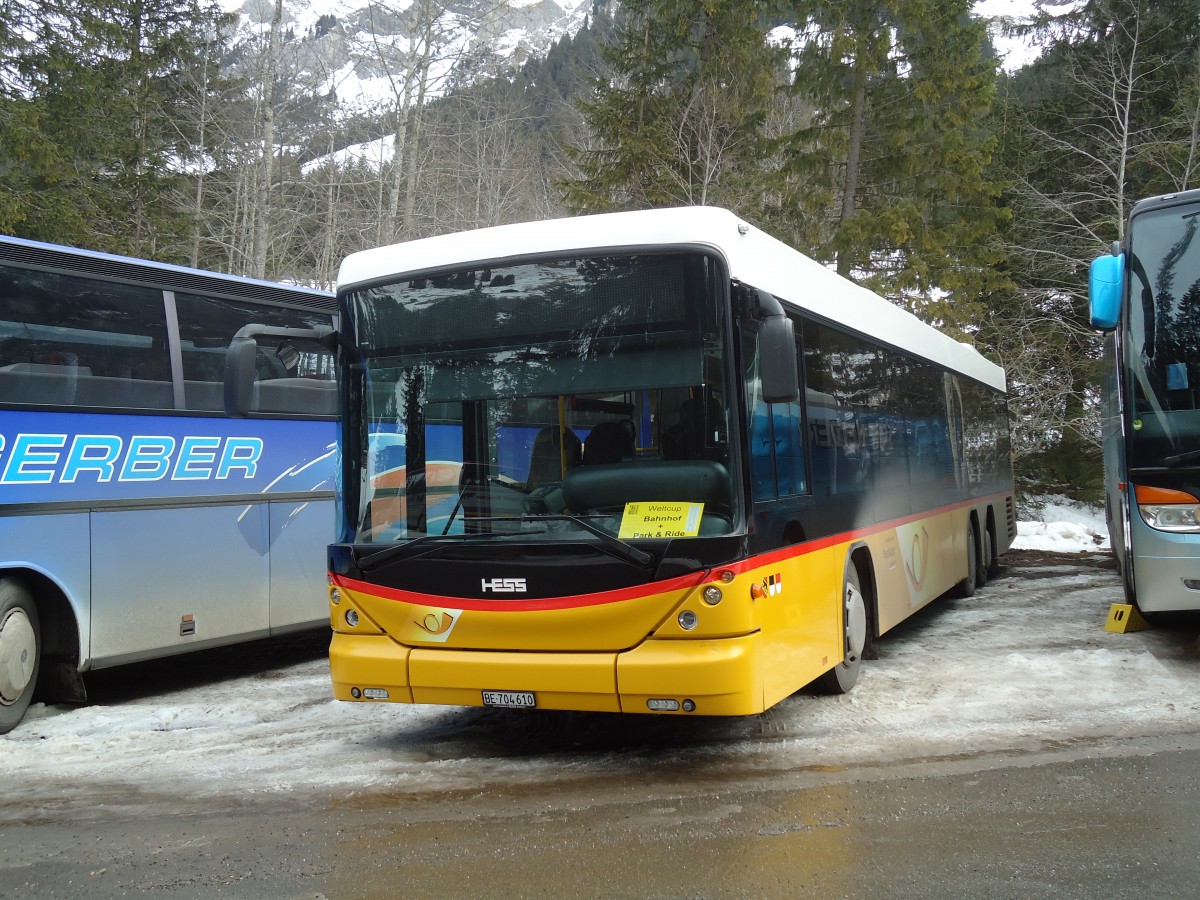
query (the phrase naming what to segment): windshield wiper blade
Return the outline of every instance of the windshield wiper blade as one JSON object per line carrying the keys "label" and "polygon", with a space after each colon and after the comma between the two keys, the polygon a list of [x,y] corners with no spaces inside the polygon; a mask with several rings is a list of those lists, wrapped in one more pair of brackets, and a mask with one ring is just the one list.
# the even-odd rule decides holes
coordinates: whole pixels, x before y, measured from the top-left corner
{"label": "windshield wiper blade", "polygon": [[371,553],[357,561],[359,570],[365,573],[372,571],[387,563],[414,558],[434,551],[440,546],[449,546],[464,541],[487,538],[502,538],[543,532],[480,532],[454,535],[436,534],[429,534]]}
{"label": "windshield wiper blade", "polygon": [[580,517],[565,513],[557,513],[524,518],[528,520],[543,521],[568,521],[582,528],[600,540],[606,548],[619,558],[647,568],[654,564],[655,560],[653,555],[603,531]]}
{"label": "windshield wiper blade", "polygon": [[[424,535],[402,544],[394,545],[370,554],[357,561],[359,569],[364,573],[372,571],[387,563],[411,559],[434,551],[440,546],[449,546],[463,541],[476,539],[517,537],[545,533],[544,529],[533,531],[495,532],[483,532],[454,535]],[[493,521],[520,522],[568,521],[574,524],[597,538],[603,545],[606,551],[619,558],[645,568],[653,567],[655,560],[653,555],[603,531],[580,517],[564,513],[532,516],[512,517],[485,517],[473,519],[477,523]]]}
{"label": "windshield wiper blade", "polygon": [[1196,449],[1165,458],[1161,461],[1165,467],[1172,468],[1182,465],[1189,462],[1200,460],[1200,449]]}

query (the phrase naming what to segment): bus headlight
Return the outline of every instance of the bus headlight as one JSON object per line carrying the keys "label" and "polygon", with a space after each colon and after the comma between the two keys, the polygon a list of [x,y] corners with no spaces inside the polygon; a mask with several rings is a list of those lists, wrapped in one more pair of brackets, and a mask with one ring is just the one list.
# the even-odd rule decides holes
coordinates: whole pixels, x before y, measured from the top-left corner
{"label": "bus headlight", "polygon": [[348,608],[345,613],[345,620],[347,625],[353,628],[358,626],[360,620],[358,612],[352,608]]}
{"label": "bus headlight", "polygon": [[703,589],[702,598],[709,605],[715,606],[720,603],[723,597],[721,589],[715,585],[709,585]]}
{"label": "bus headlight", "polygon": [[1143,521],[1149,526],[1158,530],[1181,533],[1200,533],[1200,498],[1183,491],[1138,484],[1129,486]]}
{"label": "bus headlight", "polygon": [[1158,505],[1139,505],[1138,508],[1144,521],[1151,527],[1160,530],[1172,532],[1200,532],[1200,505]]}

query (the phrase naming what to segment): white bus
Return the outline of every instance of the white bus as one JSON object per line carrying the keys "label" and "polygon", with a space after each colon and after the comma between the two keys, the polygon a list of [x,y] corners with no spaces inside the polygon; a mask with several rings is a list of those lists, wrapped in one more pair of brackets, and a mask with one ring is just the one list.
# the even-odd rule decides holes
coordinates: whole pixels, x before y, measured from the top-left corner
{"label": "white bus", "polygon": [[0,734],[15,727],[33,699],[82,701],[87,670],[327,624],[322,553],[333,532],[333,491],[336,397],[332,355],[318,345],[281,344],[261,348],[256,364],[252,417],[232,421],[224,415],[223,380],[226,350],[232,336],[249,321],[308,328],[333,326],[336,306],[328,293],[15,239],[0,237]]}
{"label": "white bus", "polygon": [[1110,542],[1122,575],[1126,599],[1150,619],[1159,613],[1200,609],[1200,235],[1200,189],[1143,200],[1133,207],[1124,243],[1093,262],[1090,280],[1093,325],[1112,333],[1107,348],[1108,376],[1104,393],[1103,452]]}

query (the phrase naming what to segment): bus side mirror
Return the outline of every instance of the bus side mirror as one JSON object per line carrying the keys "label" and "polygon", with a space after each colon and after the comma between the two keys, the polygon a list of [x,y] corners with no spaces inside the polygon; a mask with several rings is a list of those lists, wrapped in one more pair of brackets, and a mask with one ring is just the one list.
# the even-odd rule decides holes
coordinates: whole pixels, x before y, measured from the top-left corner
{"label": "bus side mirror", "polygon": [[1108,330],[1115,328],[1120,316],[1124,277],[1125,257],[1123,253],[1102,255],[1091,263],[1089,274],[1089,291],[1091,324],[1097,329]]}
{"label": "bus side mirror", "polygon": [[797,399],[799,389],[795,340],[793,322],[785,315],[768,315],[762,321],[759,333],[760,361],[760,377],[763,400],[768,403],[792,402]]}
{"label": "bus side mirror", "polygon": [[233,418],[246,418],[250,412],[253,404],[256,373],[257,342],[254,337],[238,335],[232,341],[226,353],[224,377],[224,402],[226,414]]}
{"label": "bus side mirror", "polygon": [[[257,376],[257,336],[261,335],[286,340],[291,339],[316,341],[331,350],[336,349],[338,336],[334,329],[325,327],[309,328],[280,327],[252,324],[241,327],[232,340],[226,354],[224,377],[224,403],[226,414],[233,418],[246,418],[253,409]],[[281,361],[286,365],[286,361],[281,357]],[[282,345],[280,350],[286,352]]]}

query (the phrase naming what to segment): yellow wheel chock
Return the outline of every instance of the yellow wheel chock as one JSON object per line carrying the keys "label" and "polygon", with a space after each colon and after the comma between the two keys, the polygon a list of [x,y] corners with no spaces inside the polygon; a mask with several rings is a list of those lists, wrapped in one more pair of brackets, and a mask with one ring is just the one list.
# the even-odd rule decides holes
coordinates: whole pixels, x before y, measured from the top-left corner
{"label": "yellow wheel chock", "polygon": [[1132,604],[1114,603],[1111,607],[1105,626],[1106,631],[1117,633],[1124,633],[1148,629],[1152,627]]}

